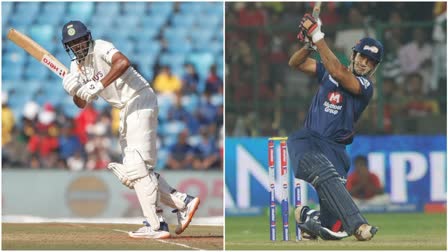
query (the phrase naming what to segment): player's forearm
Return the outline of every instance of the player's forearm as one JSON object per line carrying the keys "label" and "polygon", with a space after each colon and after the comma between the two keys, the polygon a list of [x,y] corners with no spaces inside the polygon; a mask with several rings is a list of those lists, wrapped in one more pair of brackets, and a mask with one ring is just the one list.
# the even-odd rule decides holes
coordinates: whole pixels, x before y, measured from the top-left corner
{"label": "player's forearm", "polygon": [[300,65],[304,63],[311,53],[312,52],[304,47],[297,51],[290,57],[289,62],[289,66],[296,69],[300,67]]}
{"label": "player's forearm", "polygon": [[338,59],[330,49],[323,38],[315,43],[318,49],[322,62],[323,63],[325,68],[329,73],[331,76],[337,79],[345,69],[346,67],[342,65]]}
{"label": "player's forearm", "polygon": [[120,76],[124,74],[127,69],[129,68],[130,64],[129,60],[125,58],[118,60],[114,62],[113,63],[110,70],[106,75],[101,81],[101,82],[105,88],[120,77]]}

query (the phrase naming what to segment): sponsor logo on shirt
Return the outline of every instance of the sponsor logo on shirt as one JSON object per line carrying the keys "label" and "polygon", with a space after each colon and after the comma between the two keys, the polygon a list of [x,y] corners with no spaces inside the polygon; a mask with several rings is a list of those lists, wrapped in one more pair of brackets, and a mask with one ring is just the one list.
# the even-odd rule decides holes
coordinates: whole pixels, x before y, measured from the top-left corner
{"label": "sponsor logo on shirt", "polygon": [[335,115],[339,113],[339,112],[342,108],[342,105],[337,105],[340,104],[341,104],[343,100],[343,97],[341,93],[336,91],[337,92],[330,92],[327,97],[329,99],[328,100],[324,102],[324,111],[331,114]]}

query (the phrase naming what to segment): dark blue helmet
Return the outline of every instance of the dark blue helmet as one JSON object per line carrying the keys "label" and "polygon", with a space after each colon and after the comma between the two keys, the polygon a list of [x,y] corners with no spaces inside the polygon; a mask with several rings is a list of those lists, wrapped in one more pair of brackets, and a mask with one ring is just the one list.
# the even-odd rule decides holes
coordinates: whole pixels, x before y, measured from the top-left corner
{"label": "dark blue helmet", "polygon": [[64,25],[62,31],[62,42],[64,45],[69,42],[85,36],[90,36],[91,34],[89,30],[87,28],[82,22],[78,21],[70,21]]}
{"label": "dark blue helmet", "polygon": [[383,46],[381,42],[372,38],[367,37],[360,40],[352,49],[354,51],[362,54],[366,56],[370,59],[375,61],[377,64],[381,62],[383,57],[384,51],[384,50]]}

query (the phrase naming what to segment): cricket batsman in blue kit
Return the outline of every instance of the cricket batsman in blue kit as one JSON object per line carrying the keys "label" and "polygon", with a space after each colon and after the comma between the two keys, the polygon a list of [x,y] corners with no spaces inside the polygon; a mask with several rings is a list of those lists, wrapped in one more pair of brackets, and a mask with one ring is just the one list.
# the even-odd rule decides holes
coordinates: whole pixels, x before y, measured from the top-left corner
{"label": "cricket batsman in blue kit", "polygon": [[[301,21],[298,39],[306,44],[291,56],[289,63],[291,67],[312,76],[316,77],[320,87],[313,99],[303,128],[293,133],[288,137],[287,146],[295,176],[312,184],[318,193],[320,205],[320,211],[313,210],[306,206],[298,207],[295,212],[296,221],[300,223],[305,238],[331,240],[338,240],[353,235],[360,241],[370,240],[377,232],[378,228],[368,224],[345,187],[345,183],[350,164],[350,160],[345,149],[347,145],[352,143],[354,136],[354,125],[368,104],[373,94],[373,83],[369,78],[375,71],[383,57],[383,45],[378,41],[371,38],[362,38],[353,48],[350,65],[347,67],[342,64],[328,47],[324,39],[325,34],[321,30],[321,21],[306,13]],[[318,51],[323,62],[319,62],[309,57],[312,51]]]}

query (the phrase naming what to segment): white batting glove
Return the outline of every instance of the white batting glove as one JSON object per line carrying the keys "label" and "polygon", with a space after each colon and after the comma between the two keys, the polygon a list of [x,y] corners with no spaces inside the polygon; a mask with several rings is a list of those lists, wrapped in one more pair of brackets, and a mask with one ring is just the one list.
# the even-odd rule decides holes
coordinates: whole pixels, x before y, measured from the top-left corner
{"label": "white batting glove", "polygon": [[78,96],[89,103],[96,99],[97,99],[97,94],[101,92],[104,88],[104,87],[101,82],[91,81],[81,87],[76,93],[77,97]]}
{"label": "white batting glove", "polygon": [[319,18],[317,20],[309,14],[305,14],[301,21],[300,26],[301,29],[305,30],[307,36],[311,38],[313,43],[315,43],[320,40],[324,38],[324,34],[321,30],[322,23]]}
{"label": "white batting glove", "polygon": [[82,86],[81,82],[79,80],[80,74],[76,72],[69,72],[63,79],[63,87],[66,92],[71,96],[73,96],[75,95],[77,90]]}

